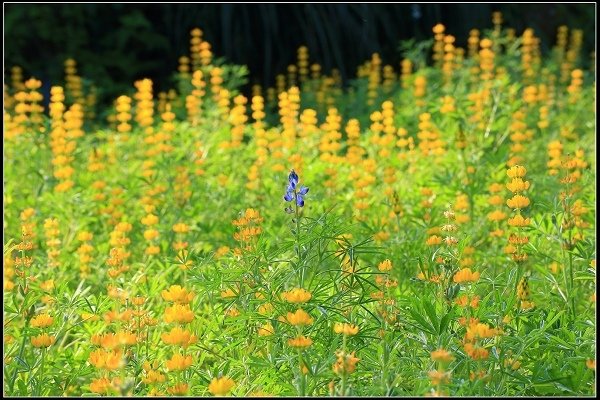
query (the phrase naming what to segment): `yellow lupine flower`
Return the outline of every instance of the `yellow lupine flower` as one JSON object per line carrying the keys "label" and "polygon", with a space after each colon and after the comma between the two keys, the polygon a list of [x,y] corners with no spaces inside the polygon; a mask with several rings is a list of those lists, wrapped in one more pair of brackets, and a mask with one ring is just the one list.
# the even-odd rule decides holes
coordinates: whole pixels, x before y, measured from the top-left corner
{"label": "yellow lupine flower", "polygon": [[511,178],[521,178],[525,176],[527,171],[525,167],[520,165],[517,165],[513,166],[507,170],[507,175]]}
{"label": "yellow lupine flower", "polygon": [[349,354],[342,351],[336,352],[337,359],[332,368],[335,373],[339,375],[346,374],[350,374],[354,372],[356,368],[356,364],[361,360],[355,356],[355,351]]}
{"label": "yellow lupine flower", "polygon": [[453,280],[455,283],[459,283],[474,282],[478,281],[480,277],[480,273],[478,272],[472,272],[470,268],[465,268],[460,270],[454,275]]}
{"label": "yellow lupine flower", "polygon": [[156,239],[159,235],[159,234],[158,230],[154,229],[147,229],[149,230],[145,230],[143,234],[144,238],[149,241]]}
{"label": "yellow lupine flower", "polygon": [[147,215],[141,219],[142,224],[149,226],[157,224],[159,221],[158,217],[157,216],[152,214],[149,214]]}
{"label": "yellow lupine flower", "polygon": [[429,372],[428,375],[431,381],[431,384],[435,386],[439,385],[443,383],[448,383],[450,379],[450,371],[446,372],[434,370]]}
{"label": "yellow lupine flower", "polygon": [[213,378],[208,387],[210,393],[216,396],[223,396],[227,394],[233,387],[236,383],[230,378],[226,376],[219,378]]}
{"label": "yellow lupine flower", "polygon": [[190,304],[181,305],[183,304],[176,304],[171,307],[166,307],[164,314],[164,321],[168,323],[176,322],[177,323],[187,323],[191,322],[194,318],[194,314],[189,305]]}
{"label": "yellow lupine flower", "polygon": [[510,226],[517,227],[525,227],[530,225],[530,219],[528,218],[523,217],[522,215],[518,214],[513,217],[508,219],[508,223]]}
{"label": "yellow lupine flower", "polygon": [[514,193],[523,191],[527,190],[530,186],[530,183],[527,181],[525,181],[520,178],[514,178],[506,185],[507,189]]}
{"label": "yellow lupine flower", "polygon": [[287,292],[283,292],[281,295],[282,298],[288,302],[293,303],[304,303],[310,300],[312,296],[312,294],[304,289],[300,288],[295,288]]}
{"label": "yellow lupine flower", "polygon": [[378,267],[379,271],[383,272],[390,271],[392,268],[392,264],[390,260],[388,259],[385,260],[378,264]]}
{"label": "yellow lupine flower", "polygon": [[101,369],[114,370],[119,368],[124,365],[123,355],[121,351],[107,351],[100,349],[98,349],[92,352],[91,352],[88,360],[91,364],[97,368]]}
{"label": "yellow lupine flower", "polygon": [[441,237],[436,235],[433,235],[427,238],[426,243],[429,247],[430,246],[438,245],[442,243],[442,239]]}
{"label": "yellow lupine flower", "polygon": [[486,349],[482,347],[480,347],[470,342],[466,342],[464,346],[465,351],[469,357],[475,360],[483,360],[487,359],[489,355],[489,351]]}
{"label": "yellow lupine flower", "polygon": [[91,241],[93,238],[93,234],[87,231],[82,231],[77,235],[77,239],[80,241],[84,242],[85,241]]}
{"label": "yellow lupine flower", "polygon": [[446,350],[442,348],[441,348],[431,352],[431,357],[433,361],[438,361],[444,363],[450,363],[454,358],[451,354],[451,353]]}
{"label": "yellow lupine flower", "polygon": [[359,328],[357,325],[345,323],[335,323],[334,328],[334,332],[338,334],[342,334],[347,336],[351,336],[355,335],[359,332]]}
{"label": "yellow lupine flower", "polygon": [[527,197],[520,195],[516,195],[509,199],[508,199],[506,203],[508,207],[515,209],[521,209],[526,207],[530,205],[530,201]]}
{"label": "yellow lupine flower", "polygon": [[505,219],[507,214],[499,210],[494,210],[487,215],[488,220],[493,221],[501,221]]}
{"label": "yellow lupine flower", "polygon": [[193,361],[191,355],[184,356],[176,352],[170,359],[166,361],[166,366],[169,371],[180,371],[184,370],[188,368],[192,365]]}
{"label": "yellow lupine flower", "polygon": [[193,292],[189,292],[184,288],[179,285],[173,285],[167,290],[163,290],[161,293],[162,298],[165,300],[177,303],[181,303],[186,304],[191,302],[195,295]]}
{"label": "yellow lupine flower", "polygon": [[312,339],[304,336],[299,336],[295,338],[293,338],[288,340],[288,345],[289,345],[293,347],[299,347],[299,348],[311,346],[313,342]]}
{"label": "yellow lupine flower", "polygon": [[[171,387],[167,388],[168,393],[174,395],[186,395],[189,389],[189,385],[185,383],[180,382]],[[160,397],[160,394],[156,394],[159,395]]]}
{"label": "yellow lupine flower", "polygon": [[175,233],[179,233],[182,234],[186,233],[190,231],[190,227],[187,224],[183,223],[178,223],[172,226],[174,227],[172,228]]}
{"label": "yellow lupine flower", "polygon": [[113,386],[111,382],[108,378],[104,377],[105,378],[99,378],[92,381],[89,386],[92,393],[104,394],[108,393],[109,390],[113,388]]}
{"label": "yellow lupine flower", "polygon": [[465,340],[469,341],[473,341],[479,339],[491,338],[497,335],[498,331],[496,329],[490,328],[487,324],[478,322],[470,324],[467,328],[467,331],[465,336]]}
{"label": "yellow lupine flower", "polygon": [[183,346],[184,348],[188,346],[197,342],[197,337],[190,332],[179,327],[174,327],[170,332],[161,334],[161,338],[166,344],[177,345]]}
{"label": "yellow lupine flower", "polygon": [[45,328],[51,326],[53,322],[53,318],[47,314],[41,314],[36,316],[31,319],[30,324],[32,327],[41,328]]}
{"label": "yellow lupine flower", "polygon": [[56,338],[45,333],[37,336],[32,337],[31,340],[32,345],[37,348],[45,348],[50,346],[55,342]]}
{"label": "yellow lupine flower", "polygon": [[294,313],[292,313],[288,312],[286,318],[287,322],[295,326],[311,325],[313,322],[313,320],[308,313],[301,309],[299,309]]}

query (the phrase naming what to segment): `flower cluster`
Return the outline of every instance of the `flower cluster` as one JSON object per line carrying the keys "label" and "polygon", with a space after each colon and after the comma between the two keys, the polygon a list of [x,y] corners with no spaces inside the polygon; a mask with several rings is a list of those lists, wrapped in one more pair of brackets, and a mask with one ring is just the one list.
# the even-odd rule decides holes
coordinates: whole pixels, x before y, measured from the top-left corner
{"label": "flower cluster", "polygon": [[[302,186],[298,189],[299,177],[297,173],[292,169],[289,175],[288,180],[288,186],[286,190],[286,194],[284,195],[284,199],[286,202],[290,202],[294,199],[298,207],[303,207],[305,203],[304,200],[304,196],[308,193],[309,189],[308,187]],[[286,208],[286,212],[292,213],[292,208]]]}

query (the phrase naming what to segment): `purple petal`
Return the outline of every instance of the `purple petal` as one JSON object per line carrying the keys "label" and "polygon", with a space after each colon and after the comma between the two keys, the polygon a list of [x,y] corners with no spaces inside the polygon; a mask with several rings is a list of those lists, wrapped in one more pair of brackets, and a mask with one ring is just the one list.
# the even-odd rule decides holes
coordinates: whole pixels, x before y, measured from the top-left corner
{"label": "purple petal", "polygon": [[296,203],[299,207],[303,207],[304,205],[304,200],[302,195],[298,194],[296,197]]}
{"label": "purple petal", "polygon": [[301,185],[299,192],[300,195],[304,195],[308,193],[309,189],[308,187],[302,186]]}
{"label": "purple petal", "polygon": [[295,171],[292,169],[290,173],[288,178],[290,185],[291,186],[295,189],[296,186],[299,180],[299,178]]}
{"label": "purple petal", "polygon": [[293,196],[292,192],[288,191],[284,196],[285,197],[283,197],[286,202],[292,201],[293,197]]}

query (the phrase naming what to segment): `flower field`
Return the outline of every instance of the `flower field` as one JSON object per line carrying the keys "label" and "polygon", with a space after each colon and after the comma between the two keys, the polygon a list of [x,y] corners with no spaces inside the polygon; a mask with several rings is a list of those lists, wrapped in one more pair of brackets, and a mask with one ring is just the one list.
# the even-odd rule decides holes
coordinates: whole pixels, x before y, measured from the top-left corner
{"label": "flower field", "polygon": [[10,396],[223,396],[593,396],[595,392],[596,333],[595,140],[595,61],[581,51],[583,31],[562,26],[546,52],[532,28],[519,32],[502,25],[501,15],[495,13],[493,30],[471,30],[465,50],[456,46],[456,38],[440,24],[433,27],[431,40],[413,45],[399,66],[388,65],[376,54],[359,67],[355,78],[344,88],[338,70],[325,71],[310,59],[309,48],[299,47],[297,60],[268,89],[255,85],[246,97],[241,91],[247,70],[218,57],[199,28],[190,32],[190,53],[180,58],[172,88],[159,92],[150,79],[140,79],[109,108],[96,107],[94,88],[79,74],[76,60],[66,59],[64,82],[41,82],[12,66],[4,88],[4,394]]}

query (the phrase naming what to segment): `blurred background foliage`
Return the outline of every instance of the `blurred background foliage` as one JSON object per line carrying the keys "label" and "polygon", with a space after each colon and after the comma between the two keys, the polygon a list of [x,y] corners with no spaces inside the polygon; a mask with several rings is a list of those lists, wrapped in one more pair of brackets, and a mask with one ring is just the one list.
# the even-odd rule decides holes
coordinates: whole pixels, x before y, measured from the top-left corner
{"label": "blurred background foliage", "polygon": [[63,61],[72,56],[78,63],[79,74],[92,81],[99,89],[98,93],[105,102],[131,89],[134,80],[146,77],[154,79],[156,90],[165,90],[174,86],[173,77],[179,56],[189,54],[189,31],[198,26],[204,31],[203,38],[211,43],[215,57],[223,56],[230,62],[247,65],[250,71],[249,83],[272,86],[276,74],[285,72],[287,65],[295,62],[297,47],[308,45],[311,63],[319,62],[325,72],[338,67],[345,82],[355,76],[357,66],[379,51],[384,63],[397,67],[401,57],[399,44],[408,39],[430,39],[432,26],[441,21],[447,28],[447,32],[457,37],[457,45],[465,48],[469,30],[491,28],[491,12],[502,11],[506,25],[516,29],[519,36],[526,27],[532,27],[542,40],[542,50],[548,51],[555,41],[557,27],[563,25],[584,30],[583,54],[590,54],[595,45],[595,3],[583,4],[262,4],[6,4],[4,16],[5,76],[15,64],[24,68],[26,78],[34,75],[46,84],[63,82]]}

